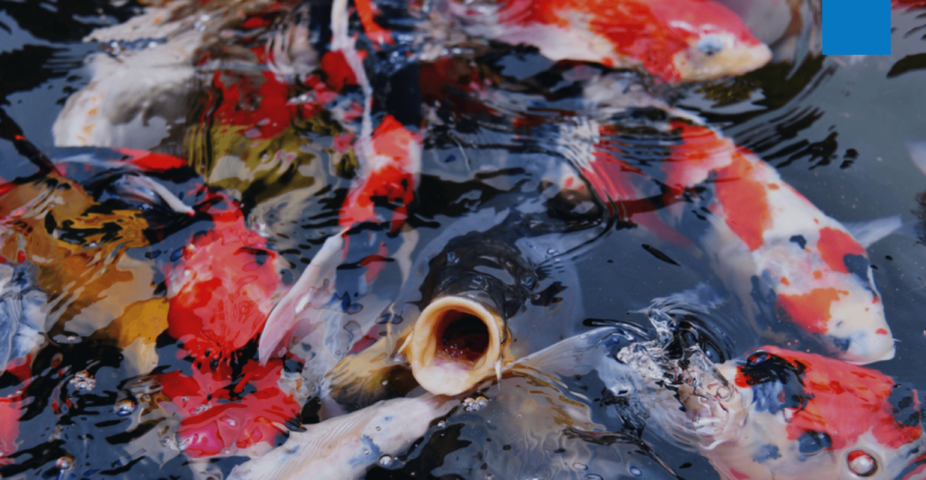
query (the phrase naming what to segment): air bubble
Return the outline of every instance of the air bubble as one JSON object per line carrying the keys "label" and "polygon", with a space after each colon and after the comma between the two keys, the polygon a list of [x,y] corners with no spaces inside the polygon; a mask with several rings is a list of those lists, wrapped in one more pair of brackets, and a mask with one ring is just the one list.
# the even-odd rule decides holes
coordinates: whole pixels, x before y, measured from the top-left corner
{"label": "air bubble", "polygon": [[73,386],[78,390],[91,391],[95,386],[96,382],[94,378],[90,375],[88,371],[84,370],[77,373],[75,375],[70,381],[69,384]]}
{"label": "air bubble", "polygon": [[462,404],[465,412],[474,412],[480,410],[488,405],[488,401],[485,397],[481,395],[475,398],[469,397],[464,400]]}
{"label": "air bubble", "polygon": [[60,457],[56,462],[56,467],[60,470],[68,470],[72,468],[73,464],[73,459],[69,457]]}
{"label": "air bubble", "polygon": [[638,468],[634,466],[630,466],[629,469],[630,472],[633,476],[640,477],[642,476],[642,471]]}
{"label": "air bubble", "polygon": [[383,455],[378,459],[378,463],[380,466],[387,467],[391,465],[393,461],[392,457],[388,455]]}
{"label": "air bubble", "polygon": [[131,414],[135,410],[136,406],[135,402],[130,399],[125,399],[118,402],[117,403],[114,408],[115,412],[118,416],[126,416]]}

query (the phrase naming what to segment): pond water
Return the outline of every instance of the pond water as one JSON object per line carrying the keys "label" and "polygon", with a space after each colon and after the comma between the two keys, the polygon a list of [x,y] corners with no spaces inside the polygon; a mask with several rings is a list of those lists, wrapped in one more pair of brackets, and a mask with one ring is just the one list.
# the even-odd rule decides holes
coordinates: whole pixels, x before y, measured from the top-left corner
{"label": "pond water", "polygon": [[[699,118],[736,144],[754,152],[827,216],[849,225],[898,215],[905,227],[867,247],[897,353],[870,366],[903,384],[926,388],[926,326],[918,309],[926,304],[925,177],[911,160],[908,142],[926,141],[926,6],[894,5],[891,56],[821,56],[818,5],[791,1],[724,1],[773,52],[771,63],[741,76],[674,84],[630,70],[609,69],[591,62],[551,61],[533,47],[457,37],[451,26],[421,27],[434,15],[426,2],[377,1],[377,22],[391,31],[391,42],[358,41],[372,89],[373,145],[388,116],[420,143],[420,170],[412,192],[384,189],[367,212],[351,191],[365,175],[362,152],[364,91],[345,57],[327,56],[333,6],[325,1],[185,2],[171,20],[187,24],[181,35],[96,30],[144,17],[153,7],[132,1],[0,1],[0,179],[17,184],[15,195],[0,186],[3,263],[17,266],[21,281],[43,293],[44,344],[0,376],[0,395],[9,409],[0,426],[0,478],[226,478],[236,465],[333,414],[299,373],[318,345],[258,367],[259,346],[251,317],[263,319],[324,247],[348,227],[324,308],[341,316],[337,360],[407,327],[431,299],[477,272],[507,319],[511,358],[520,358],[598,326],[618,326],[626,335],[621,345],[656,335],[644,311],[655,299],[699,288],[718,303],[691,327],[709,358],[718,364],[766,344],[830,355],[831,351],[792,324],[755,312],[715,267],[712,252],[647,228],[647,209],[614,195],[620,188],[597,187],[579,167],[598,152],[618,158],[630,169],[663,181],[666,158],[684,139],[667,122]],[[363,478],[721,478],[704,457],[675,443],[607,393],[607,385],[593,372],[548,382],[524,375],[482,381],[470,401],[435,419],[418,441],[369,467]],[[399,367],[370,396],[346,394],[340,408],[351,412],[381,399],[422,394],[410,372]],[[692,213],[672,228],[693,239],[706,226]],[[190,323],[178,319],[182,308],[221,319]],[[212,410],[227,429],[187,420]],[[568,420],[565,405],[587,410],[587,425]],[[663,195],[656,183],[636,183],[643,198]],[[364,31],[357,14],[348,23],[351,33]]]}

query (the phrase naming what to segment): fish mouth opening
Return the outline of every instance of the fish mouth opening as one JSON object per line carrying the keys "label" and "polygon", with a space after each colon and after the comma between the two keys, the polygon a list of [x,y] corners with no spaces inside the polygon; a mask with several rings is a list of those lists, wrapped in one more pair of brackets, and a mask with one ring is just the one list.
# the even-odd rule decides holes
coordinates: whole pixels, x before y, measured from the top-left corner
{"label": "fish mouth opening", "polygon": [[451,310],[442,314],[435,331],[436,337],[440,339],[437,345],[437,355],[453,361],[463,362],[472,365],[485,355],[489,347],[490,335],[486,323],[478,317],[467,312]]}
{"label": "fish mouth opening", "polygon": [[502,358],[502,341],[505,325],[501,317],[483,303],[464,296],[446,296],[431,302],[422,312],[411,332],[406,351],[414,377],[422,387],[434,394],[456,395],[471,388],[494,371],[495,364]]}

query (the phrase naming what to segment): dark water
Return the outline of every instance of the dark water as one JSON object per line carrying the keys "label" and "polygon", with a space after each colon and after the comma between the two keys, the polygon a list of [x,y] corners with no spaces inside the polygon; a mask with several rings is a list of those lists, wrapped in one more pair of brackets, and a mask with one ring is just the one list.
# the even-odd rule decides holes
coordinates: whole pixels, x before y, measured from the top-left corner
{"label": "dark water", "polygon": [[[728,359],[767,342],[743,319],[742,307],[720,282],[705,259],[672,245],[656,245],[636,228],[595,211],[578,213],[570,201],[548,200],[544,187],[548,173],[567,164],[557,139],[581,107],[576,86],[563,78],[563,71],[530,50],[492,44],[471,58],[461,55],[454,67],[462,76],[487,77],[495,93],[487,99],[434,81],[402,93],[400,86],[426,77],[429,66],[415,66],[388,49],[377,77],[388,84],[390,110],[413,120],[423,102],[440,121],[425,136],[421,180],[408,222],[425,246],[466,215],[507,212],[486,237],[535,239],[540,293],[509,324],[522,355],[598,325],[618,322],[649,329],[645,316],[636,313],[653,299],[707,284],[728,300],[716,314],[718,324],[704,326],[715,356]],[[847,223],[898,215],[912,223],[922,215],[916,195],[926,190],[926,179],[911,163],[903,142],[926,139],[926,64],[922,58],[926,9],[893,12],[892,56],[821,57],[814,46],[820,37],[810,21],[782,34],[774,22],[752,21],[758,35],[772,46],[777,58],[768,66],[738,78],[674,88],[640,80],[651,94],[696,112],[776,167],[783,178],[829,216]],[[238,456],[195,462],[161,444],[159,433],[170,421],[121,414],[114,406],[125,400],[143,404],[138,385],[145,382],[127,367],[119,347],[107,335],[77,334],[59,323],[49,330],[51,341],[35,357],[15,454],[0,469],[0,476],[15,478],[203,478],[225,474],[246,458]],[[34,175],[36,167],[13,148],[12,136],[22,134],[54,160],[82,155],[105,160],[119,157],[108,149],[54,147],[51,126],[68,96],[90,82],[84,59],[104,46],[80,40],[97,27],[122,22],[140,11],[141,5],[102,2],[0,1],[0,174],[6,179]],[[322,114],[276,137],[281,147],[308,144],[295,162],[308,168],[295,174],[262,174],[247,182],[232,175],[206,182],[238,199],[248,221],[289,264],[282,279],[291,284],[337,225],[337,215],[350,183],[351,158],[330,148],[341,127]],[[556,448],[545,444],[534,452],[519,432],[498,426],[519,423],[505,397],[488,389],[491,407],[475,413],[457,411],[388,467],[372,467],[366,478],[505,478],[505,468],[518,469],[533,461],[557,463]],[[629,418],[619,418],[603,396],[601,380],[591,376],[567,381],[569,390],[587,395],[595,419],[614,432],[612,438],[562,438],[562,450],[585,452],[589,464],[566,465],[577,478],[705,478],[717,478],[709,464],[694,453],[682,452]],[[868,248],[889,322],[898,341],[896,357],[875,367],[900,381],[926,387],[923,357],[926,329],[918,310],[926,298],[926,251],[918,239],[894,234]],[[186,177],[159,178],[176,194],[193,190],[218,169],[220,150],[243,140],[200,120],[222,108],[209,77],[177,108],[187,112],[185,129],[151,148],[190,159]],[[671,139],[657,129],[663,114],[645,107],[613,115],[614,144],[624,160],[641,168],[659,161]],[[129,249],[125,255],[156,266],[151,297],[164,297],[164,272],[193,233],[211,228],[210,221],[198,218],[178,223],[163,221],[164,230],[149,245]],[[402,301],[391,264],[363,296],[356,286],[363,270],[344,268],[338,280],[357,304],[371,309],[378,300]],[[396,256],[402,240],[378,227],[354,235],[347,267],[376,252],[380,241]],[[253,58],[216,46],[210,55],[225,60],[225,82],[242,82],[253,73]],[[177,341],[164,332],[157,336],[158,372],[190,371],[190,362],[179,358]],[[65,173],[88,189],[105,181],[105,170],[72,163]],[[380,5],[398,33],[412,28],[398,1]],[[325,37],[329,6],[312,2],[310,31]],[[251,13],[273,25],[293,22],[291,2],[283,10]],[[232,44],[249,48],[264,45],[266,39],[241,27]],[[93,389],[79,389],[72,380],[86,370],[97,380]],[[22,387],[10,374],[0,377],[0,395]],[[513,117],[543,120],[518,130],[509,127]],[[746,4],[730,3],[747,18],[763,18]],[[244,349],[241,362],[257,355],[253,343]],[[311,423],[314,414],[310,402],[301,419]],[[582,312],[562,322],[561,311]],[[244,154],[255,160],[263,153],[256,148]],[[536,395],[557,396],[558,391],[540,389]]]}

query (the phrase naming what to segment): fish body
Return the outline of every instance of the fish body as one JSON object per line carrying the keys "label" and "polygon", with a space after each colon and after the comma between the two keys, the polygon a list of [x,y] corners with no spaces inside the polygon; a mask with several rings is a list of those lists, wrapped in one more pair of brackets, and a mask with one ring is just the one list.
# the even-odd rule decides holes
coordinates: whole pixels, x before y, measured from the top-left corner
{"label": "fish body", "polygon": [[292,432],[286,443],[265,455],[236,467],[229,476],[229,480],[256,480],[260,479],[293,480],[324,478],[334,480],[351,480],[362,477],[368,468],[383,459],[403,453],[411,443],[422,437],[427,431],[432,421],[450,411],[460,402],[447,397],[426,395],[418,398],[398,398],[381,402],[361,410],[316,424],[306,426],[304,432]]}
{"label": "fish body", "polygon": [[[384,400],[352,413],[307,426],[305,432],[292,432],[286,443],[269,453],[236,467],[229,478],[239,480],[271,478],[285,480],[318,478],[347,479],[360,478],[372,466],[378,464],[388,466],[396,455],[404,454],[411,445],[429,431],[433,422],[445,415],[470,417],[491,402],[500,402],[503,407],[493,407],[485,411],[491,414],[501,408],[506,415],[519,414],[519,419],[507,419],[499,425],[492,421],[492,435],[500,445],[524,444],[529,463],[518,467],[524,472],[570,472],[584,479],[587,472],[574,470],[573,463],[564,464],[564,460],[588,459],[586,447],[572,448],[572,441],[588,440],[577,433],[571,440],[562,440],[567,431],[594,430],[600,435],[604,427],[592,421],[590,409],[580,401],[567,396],[559,379],[591,372],[608,355],[609,337],[616,332],[613,328],[600,328],[567,339],[511,363],[484,378],[485,388],[478,389],[486,396],[453,397],[427,394],[421,396]],[[550,451],[569,445],[570,453],[559,452],[551,457]]]}
{"label": "fish body", "polygon": [[537,47],[543,55],[555,61],[563,60],[586,61],[619,68],[640,68],[669,82],[710,80],[714,78],[745,73],[765,65],[772,57],[767,46],[755,38],[739,17],[721,4],[708,0],[622,0],[615,2],[603,0],[515,0],[480,3],[450,2],[450,11],[464,21],[464,28],[472,35],[513,44],[524,44]]}
{"label": "fish body", "polygon": [[[874,281],[871,263],[865,249],[842,224],[823,213],[806,198],[783,181],[775,169],[744,148],[739,147],[706,128],[678,123],[676,127],[681,129],[682,143],[673,147],[670,156],[664,163],[667,204],[676,202],[697,187],[704,187],[698,195],[704,202],[710,227],[695,240],[710,254],[717,270],[734,291],[755,308],[755,302],[771,302],[778,317],[789,320],[806,332],[822,340],[839,359],[861,364],[892,358],[894,353],[893,337],[885,318],[881,298]],[[669,208],[679,214],[684,203]]]}
{"label": "fish body", "polygon": [[290,390],[287,382],[283,381],[283,362],[277,358],[262,366],[254,361],[245,362],[239,375],[234,375],[230,366],[221,362],[213,369],[208,364],[194,365],[190,376],[178,371],[155,374],[154,378],[161,389],[154,396],[154,402],[166,415],[180,417],[176,432],[178,448],[191,458],[209,458],[242,455],[256,456],[265,453],[275,446],[278,436],[287,431],[286,424],[297,418],[301,408],[294,391]]}
{"label": "fish body", "polygon": [[[721,411],[738,420],[729,422],[701,442],[700,449],[725,480],[779,480],[825,478],[830,479],[894,479],[914,463],[926,448],[918,395],[916,391],[875,370],[814,354],[790,351],[766,345],[745,356],[717,367],[735,393],[718,402],[682,393],[682,402],[690,407],[690,421],[694,424],[721,423],[711,412]],[[703,407],[714,403],[713,409]]]}
{"label": "fish body", "polygon": [[184,344],[186,350],[200,359],[228,359],[232,353],[242,348],[260,333],[270,312],[277,293],[283,286],[277,272],[278,254],[266,248],[264,239],[246,227],[241,213],[234,205],[223,208],[212,206],[208,210],[215,228],[196,238],[183,250],[182,260],[170,274],[169,290],[170,308],[168,315],[169,333]]}
{"label": "fish body", "polygon": [[4,372],[11,361],[21,359],[44,343],[45,321],[44,309],[48,299],[46,293],[36,287],[26,265],[12,266],[8,264],[0,264],[0,375]]}

